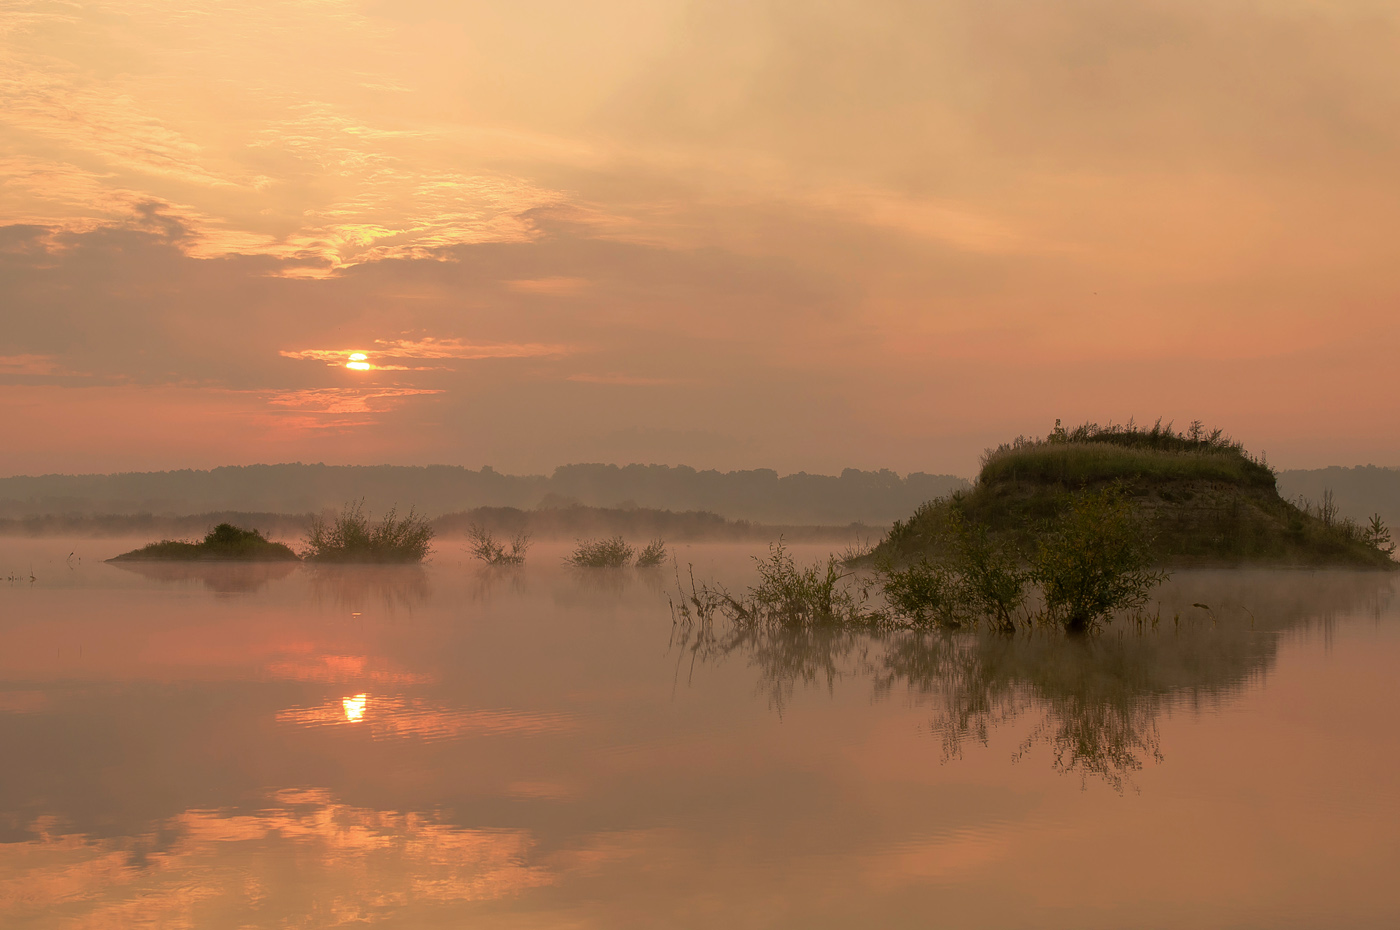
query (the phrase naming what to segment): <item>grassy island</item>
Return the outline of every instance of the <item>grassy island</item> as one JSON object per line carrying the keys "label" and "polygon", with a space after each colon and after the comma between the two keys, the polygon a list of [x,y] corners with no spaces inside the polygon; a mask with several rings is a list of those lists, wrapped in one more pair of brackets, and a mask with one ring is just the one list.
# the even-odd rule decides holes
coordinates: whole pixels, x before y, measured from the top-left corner
{"label": "grassy island", "polygon": [[286,545],[268,540],[257,530],[246,530],[228,523],[221,523],[208,533],[201,542],[162,540],[117,556],[108,561],[253,561],[276,562],[300,560],[296,553]]}
{"label": "grassy island", "polygon": [[1218,567],[1256,565],[1395,568],[1389,532],[1377,517],[1365,525],[1339,516],[1331,502],[1286,501],[1277,490],[1273,469],[1218,430],[1208,432],[1196,422],[1184,433],[1158,423],[1149,428],[1087,424],[1066,431],[1057,421],[1055,431],[1043,438],[1020,438],[986,453],[973,490],[924,504],[908,519],[897,523],[876,550],[876,557],[899,560],[942,553],[954,536],[950,527],[960,521],[1017,552],[1031,554],[1086,494],[1111,493],[1121,496],[1135,516],[1150,563],[1162,567]]}

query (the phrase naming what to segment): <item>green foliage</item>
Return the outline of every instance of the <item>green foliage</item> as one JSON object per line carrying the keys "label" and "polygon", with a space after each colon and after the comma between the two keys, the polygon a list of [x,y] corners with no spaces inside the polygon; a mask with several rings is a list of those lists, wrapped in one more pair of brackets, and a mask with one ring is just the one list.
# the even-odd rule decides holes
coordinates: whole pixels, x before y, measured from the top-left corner
{"label": "green foliage", "polygon": [[962,578],[966,599],[972,609],[993,619],[1000,628],[1009,630],[1014,627],[1013,615],[1025,603],[1028,575],[1020,566],[1020,558],[1010,547],[993,539],[985,526],[970,523],[956,510],[952,521],[955,532],[954,550],[957,568]]}
{"label": "green foliage", "polygon": [[567,563],[579,567],[601,568],[606,567],[621,567],[627,565],[633,558],[636,550],[620,536],[610,538],[581,541],[576,547],[572,555],[564,559]]}
{"label": "green foliage", "polygon": [[288,546],[267,540],[258,530],[246,530],[228,523],[220,523],[206,534],[202,542],[164,540],[116,557],[113,561],[159,560],[194,561],[212,560],[221,561],[295,561],[298,557]]}
{"label": "green foliage", "polygon": [[1023,560],[1012,547],[994,538],[985,527],[971,522],[963,515],[960,498],[951,501],[938,519],[945,537],[938,548],[942,557],[935,563],[925,553],[902,569],[886,559],[881,562],[879,570],[886,599],[893,611],[918,625],[930,621],[954,627],[986,617],[999,629],[1011,630],[1027,596],[1028,575],[1022,567]]}
{"label": "green foliage", "polygon": [[498,541],[491,532],[478,524],[473,523],[468,530],[469,550],[474,557],[490,565],[522,565],[531,543],[529,533],[518,533],[512,540],[508,550],[505,543]]}
{"label": "green foliage", "polygon": [[800,568],[780,541],[771,545],[768,559],[755,559],[759,576],[759,584],[750,588],[742,607],[751,618],[784,627],[805,627],[832,623],[853,617],[855,604],[853,596],[839,584],[844,575],[834,557],[828,557],[825,564],[817,563]]}
{"label": "green foliage", "polygon": [[1031,575],[1042,589],[1046,616],[1073,633],[1089,630],[1117,610],[1141,608],[1151,590],[1167,576],[1150,568],[1149,552],[1144,544],[1141,524],[1120,489],[1105,489],[1078,495],[1059,524],[1042,538],[1034,559]]}
{"label": "green foliage", "polygon": [[767,558],[754,557],[760,580],[739,597],[722,587],[696,583],[691,576],[691,590],[687,595],[682,587],[680,604],[673,603],[678,627],[695,636],[693,648],[715,647],[722,641],[713,624],[718,616],[729,620],[734,638],[749,639],[784,632],[878,626],[887,620],[882,612],[866,609],[869,585],[851,585],[851,573],[843,572],[835,556],[807,566],[798,566],[781,540],[771,544]]}
{"label": "green foliage", "polygon": [[665,561],[667,552],[664,540],[657,539],[650,542],[638,553],[635,565],[640,568],[661,566]]}
{"label": "green foliage", "polygon": [[396,509],[392,508],[377,524],[364,512],[363,500],[346,504],[343,510],[328,522],[319,517],[314,520],[307,536],[304,557],[310,561],[331,562],[415,563],[423,560],[429,553],[434,532],[428,521],[411,510],[404,518],[397,518]]}
{"label": "green foliage", "polygon": [[932,624],[959,626],[963,619],[965,600],[961,580],[952,570],[921,555],[906,567],[898,568],[888,563],[880,566],[881,588],[887,604],[897,615],[910,621],[911,626],[920,627]]}

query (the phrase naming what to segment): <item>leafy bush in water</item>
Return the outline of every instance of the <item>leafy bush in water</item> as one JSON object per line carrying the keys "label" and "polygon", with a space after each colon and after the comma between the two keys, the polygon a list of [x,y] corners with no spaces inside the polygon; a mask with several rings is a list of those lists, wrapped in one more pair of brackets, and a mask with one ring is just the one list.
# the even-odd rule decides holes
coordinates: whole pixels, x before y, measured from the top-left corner
{"label": "leafy bush in water", "polygon": [[650,542],[637,554],[636,567],[655,567],[663,564],[666,558],[666,549],[664,540],[657,539]]}
{"label": "leafy bush in water", "polygon": [[1088,630],[1117,610],[1143,607],[1151,590],[1167,577],[1165,573],[1151,569],[1142,531],[1131,504],[1118,489],[1105,489],[1097,492],[1077,494],[1053,530],[1043,537],[1033,562],[1031,575],[1043,592],[1046,616],[1073,633]]}
{"label": "leafy bush in water", "polygon": [[581,541],[577,546],[572,555],[566,558],[567,563],[581,567],[621,567],[627,565],[633,558],[636,550],[620,536],[605,539]]}
{"label": "leafy bush in water", "polygon": [[964,603],[961,581],[948,567],[932,562],[925,556],[920,556],[917,561],[902,569],[888,565],[881,568],[882,591],[888,604],[897,614],[910,620],[915,627],[934,623],[953,626],[961,625]]}
{"label": "leafy bush in water", "polygon": [[403,519],[397,518],[396,509],[392,509],[377,523],[371,523],[361,501],[349,504],[329,522],[316,518],[306,539],[305,558],[312,561],[331,562],[421,562],[429,553],[434,532],[428,521],[411,510]]}
{"label": "leafy bush in water", "polygon": [[970,524],[955,513],[952,523],[954,534],[953,550],[956,568],[961,578],[964,597],[971,610],[992,618],[1001,629],[1014,629],[1014,614],[1026,601],[1026,587],[1029,576],[1020,566],[1020,559],[1012,549],[991,539],[985,527]]}
{"label": "leafy bush in water", "polygon": [[531,542],[529,534],[525,533],[517,534],[512,540],[508,550],[505,543],[496,540],[491,532],[477,524],[473,523],[469,528],[468,535],[470,546],[469,550],[474,557],[491,565],[517,565],[523,563]]}

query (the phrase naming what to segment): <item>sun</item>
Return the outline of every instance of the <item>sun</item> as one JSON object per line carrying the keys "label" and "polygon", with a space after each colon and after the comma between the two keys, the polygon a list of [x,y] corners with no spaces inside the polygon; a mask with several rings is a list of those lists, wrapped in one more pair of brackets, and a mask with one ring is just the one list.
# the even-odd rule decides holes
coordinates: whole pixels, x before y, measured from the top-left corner
{"label": "sun", "polygon": [[373,366],[367,361],[367,357],[366,353],[356,352],[350,354],[346,367],[353,370],[362,371],[371,370]]}

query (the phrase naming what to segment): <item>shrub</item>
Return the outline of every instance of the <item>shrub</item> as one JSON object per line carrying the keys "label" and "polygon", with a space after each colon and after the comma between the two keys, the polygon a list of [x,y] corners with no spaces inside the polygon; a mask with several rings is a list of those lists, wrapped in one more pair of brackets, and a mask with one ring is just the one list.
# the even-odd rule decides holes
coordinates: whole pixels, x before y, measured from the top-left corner
{"label": "shrub", "polygon": [[654,567],[662,565],[666,558],[666,549],[664,540],[657,539],[650,542],[638,554],[635,563],[637,567]]}
{"label": "shrub", "polygon": [[363,509],[363,501],[348,503],[342,511],[328,522],[321,518],[316,518],[306,539],[305,558],[312,561],[329,562],[421,562],[429,553],[434,532],[428,521],[411,510],[403,519],[398,518],[394,507],[377,523],[373,523]]}
{"label": "shrub", "polygon": [[986,527],[972,524],[955,513],[953,520],[955,565],[961,579],[964,599],[972,610],[990,618],[1003,630],[1014,630],[1014,614],[1025,604],[1028,573],[1022,569],[1020,557],[1007,546],[992,539]]}
{"label": "shrub", "polygon": [[491,565],[517,565],[523,563],[531,542],[529,533],[519,533],[511,541],[509,551],[504,543],[497,541],[491,532],[478,524],[472,523],[468,530],[469,550],[474,557]]}
{"label": "shrub", "polygon": [[688,630],[693,627],[703,635],[695,642],[713,645],[719,640],[713,628],[716,615],[730,620],[736,638],[818,629],[878,626],[886,619],[881,612],[864,610],[869,586],[853,586],[841,583],[850,576],[840,571],[835,556],[829,556],[825,562],[799,567],[780,540],[771,544],[768,559],[755,558],[760,581],[743,595],[736,597],[723,587],[695,583],[692,575],[690,594],[681,589],[681,605],[675,606],[678,621]]}
{"label": "shrub", "polygon": [[581,541],[576,547],[572,555],[564,559],[567,563],[580,567],[621,567],[627,565],[633,558],[636,550],[620,536],[605,539]]}
{"label": "shrub", "polygon": [[915,627],[933,623],[953,626],[960,625],[965,601],[962,595],[960,580],[948,567],[932,562],[925,556],[921,557],[901,570],[889,564],[880,567],[881,588],[887,603],[897,614],[910,620]]}
{"label": "shrub", "polygon": [[950,626],[957,626],[986,617],[1002,630],[1014,630],[1016,613],[1025,604],[1028,576],[1014,550],[992,539],[985,527],[969,523],[957,509],[957,502],[953,502],[941,523],[947,536],[942,547],[946,555],[941,563],[931,561],[925,554],[902,570],[887,562],[879,568],[883,592],[890,607],[919,626],[931,621]]}
{"label": "shrub", "polygon": [[753,618],[786,627],[802,627],[829,623],[851,616],[851,597],[837,585],[843,576],[834,557],[829,557],[824,566],[818,563],[799,569],[781,541],[770,546],[770,554],[766,560],[755,557],[760,578],[758,586],[750,587],[744,608]]}
{"label": "shrub", "polygon": [[1166,578],[1166,573],[1149,569],[1149,556],[1140,522],[1119,488],[1077,494],[1056,526],[1042,537],[1030,575],[1040,585],[1044,598],[1046,616],[1071,632],[1087,631],[1119,609],[1141,608],[1152,588]]}

